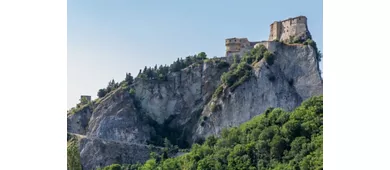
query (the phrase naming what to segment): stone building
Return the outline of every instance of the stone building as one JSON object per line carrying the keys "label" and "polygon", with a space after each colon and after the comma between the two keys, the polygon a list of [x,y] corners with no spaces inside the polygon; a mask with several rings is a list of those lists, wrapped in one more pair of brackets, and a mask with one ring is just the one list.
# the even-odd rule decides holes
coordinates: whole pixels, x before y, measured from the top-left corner
{"label": "stone building", "polygon": [[287,42],[295,40],[304,40],[310,38],[311,38],[311,36],[308,30],[307,23],[307,18],[304,16],[300,16],[292,18],[291,18],[281,21],[276,21],[270,25],[270,32],[269,41],[271,41],[278,40],[283,42]]}
{"label": "stone building", "polygon": [[276,21],[270,25],[270,33],[268,41],[262,41],[252,42],[245,38],[229,38],[225,40],[226,51],[226,55],[227,59],[232,58],[233,55],[237,55],[239,57],[243,55],[247,52],[256,47],[260,45],[264,45],[269,51],[273,52],[276,45],[275,39],[276,40],[283,42],[303,41],[311,37],[307,24],[307,18],[304,16],[300,16],[291,18],[281,21]]}
{"label": "stone building", "polygon": [[226,52],[226,56],[233,54],[239,53],[241,50],[246,49],[250,47],[250,43],[247,38],[229,38],[225,40]]}
{"label": "stone building", "polygon": [[81,102],[83,98],[86,98],[89,103],[91,100],[91,96],[85,95],[81,95],[80,100]]}

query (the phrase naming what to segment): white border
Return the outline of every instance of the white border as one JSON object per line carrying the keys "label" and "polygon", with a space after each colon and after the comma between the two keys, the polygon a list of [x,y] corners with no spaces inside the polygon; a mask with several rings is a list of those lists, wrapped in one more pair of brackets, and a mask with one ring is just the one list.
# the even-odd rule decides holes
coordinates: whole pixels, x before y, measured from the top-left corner
{"label": "white border", "polygon": [[66,72],[67,42],[67,0],[9,0],[0,2],[0,79],[1,99],[0,120],[0,150],[1,169],[29,169],[66,170],[66,110],[67,76]]}
{"label": "white border", "polygon": [[387,1],[374,0],[366,1],[357,0],[349,1],[324,0],[323,47],[324,55],[323,59],[324,97],[324,169],[329,170],[361,169],[368,170],[390,169],[389,162],[390,145],[389,129],[390,112],[388,108],[390,104],[390,87],[389,54],[389,50],[388,17],[389,5]]}
{"label": "white border", "polygon": [[[0,123],[1,169],[66,169],[66,142],[65,138],[66,130],[66,27],[66,1],[40,0],[15,0],[0,2],[0,66],[1,114]],[[372,0],[365,3],[357,0],[351,1],[324,1],[324,29],[323,36],[324,66],[324,169],[388,169],[389,152],[389,123],[390,113],[388,108],[390,92],[389,59],[389,37],[387,24],[388,6],[387,1]]]}

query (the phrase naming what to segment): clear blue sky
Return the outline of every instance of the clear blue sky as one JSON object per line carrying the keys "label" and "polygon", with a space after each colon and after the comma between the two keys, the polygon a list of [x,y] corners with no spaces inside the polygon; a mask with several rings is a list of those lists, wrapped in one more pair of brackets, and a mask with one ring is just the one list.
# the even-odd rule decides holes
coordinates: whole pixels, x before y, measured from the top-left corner
{"label": "clear blue sky", "polygon": [[184,57],[204,51],[210,57],[224,55],[225,48],[224,43],[225,38],[236,37],[246,37],[251,41],[268,40],[270,24],[274,21],[302,15],[307,16],[309,29],[320,50],[322,51],[322,1],[314,0],[276,0],[262,1],[256,0],[246,1],[198,0],[194,1],[174,0],[159,1],[141,0],[68,0],[68,66],[68,108],[75,106],[78,102],[81,94],[91,95],[95,99],[99,89],[107,86],[109,80],[122,81],[125,77],[125,73],[130,71],[135,77],[144,66],[153,66],[157,64],[170,64],[179,57]]}

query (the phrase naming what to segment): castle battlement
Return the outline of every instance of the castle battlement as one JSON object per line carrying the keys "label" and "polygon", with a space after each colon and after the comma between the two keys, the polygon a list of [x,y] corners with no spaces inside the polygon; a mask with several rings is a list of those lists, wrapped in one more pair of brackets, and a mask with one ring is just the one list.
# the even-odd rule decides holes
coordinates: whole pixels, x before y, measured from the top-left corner
{"label": "castle battlement", "polygon": [[239,52],[244,49],[249,48],[251,44],[250,43],[247,38],[238,38],[234,37],[236,38],[229,38],[225,40],[226,52],[227,55],[232,53],[236,53]]}
{"label": "castle battlement", "polygon": [[269,41],[278,40],[284,42],[291,41],[289,40],[296,39],[306,39],[311,37],[307,26],[307,18],[304,16],[300,16],[292,18],[280,21],[276,21],[270,25],[270,32]]}
{"label": "castle battlement", "polygon": [[235,38],[237,37],[225,39],[226,53],[226,57],[234,55],[240,55],[240,56],[251,49],[256,47],[260,45],[264,45],[268,49],[273,52],[274,42],[276,40],[283,42],[288,42],[296,40],[299,41],[305,40],[312,37],[311,36],[307,26],[307,18],[304,16],[296,16],[298,17],[289,18],[281,21],[277,21],[273,22],[270,26],[270,33],[268,41],[258,41],[252,42],[245,38]]}

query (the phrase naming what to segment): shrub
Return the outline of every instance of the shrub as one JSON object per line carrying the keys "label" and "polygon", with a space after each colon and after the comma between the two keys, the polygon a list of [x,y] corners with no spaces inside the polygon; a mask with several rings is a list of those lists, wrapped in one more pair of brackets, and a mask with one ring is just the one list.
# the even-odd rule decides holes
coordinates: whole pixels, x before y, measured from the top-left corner
{"label": "shrub", "polygon": [[126,81],[128,85],[131,85],[132,84],[134,80],[131,74],[132,73],[126,73],[125,81]]}
{"label": "shrub", "polygon": [[[281,109],[268,108],[264,113],[257,116],[237,127],[222,130],[219,137],[215,137],[211,136],[206,139],[196,137],[190,151],[185,155],[167,159],[162,159],[158,160],[152,157],[146,162],[142,168],[157,169],[323,169],[323,111],[322,96],[318,97],[313,97],[305,101],[297,108],[290,112],[286,112]],[[201,121],[201,126],[206,126]]]}
{"label": "shrub", "polygon": [[[191,148],[190,152],[185,155],[173,158],[158,160],[152,157],[145,163],[143,168],[147,167],[151,169],[323,169],[323,163],[322,159],[323,149],[323,130],[322,97],[314,97],[302,103],[300,107],[291,112],[286,112],[281,109],[267,109],[264,114],[261,114],[242,124],[238,127],[227,129],[222,129],[220,137],[215,137],[211,136],[206,139],[202,138],[195,138],[194,143]],[[202,127],[205,123],[200,122]]]}
{"label": "shrub", "polygon": [[99,89],[98,93],[97,94],[99,98],[103,98],[107,93],[106,89]]}
{"label": "shrub", "polygon": [[211,111],[214,112],[216,107],[216,106],[213,102],[210,106]]}
{"label": "shrub", "polygon": [[211,111],[214,112],[218,111],[222,109],[221,107],[222,106],[218,104],[212,103],[210,106]]}
{"label": "shrub", "polygon": [[80,159],[80,155],[77,142],[76,139],[70,139],[67,144],[67,165],[68,169],[75,170],[80,170],[82,169]]}
{"label": "shrub", "polygon": [[136,95],[134,94],[136,93],[134,88],[131,88],[129,92],[130,95],[132,96]]}
{"label": "shrub", "polygon": [[109,166],[104,168],[103,170],[121,170],[121,165],[117,164],[113,164]]}
{"label": "shrub", "polygon": [[215,91],[212,97],[214,99],[218,98],[219,97],[223,90],[223,86],[221,84]]}
{"label": "shrub", "polygon": [[267,51],[264,53],[264,57],[266,61],[269,65],[273,65],[274,61],[274,54],[270,53],[272,52]]}
{"label": "shrub", "polygon": [[293,43],[302,43],[302,41],[300,37],[296,36],[293,38]]}
{"label": "shrub", "polygon": [[222,61],[217,64],[217,68],[222,69],[228,67],[229,67],[229,63],[225,61]]}
{"label": "shrub", "polygon": [[307,39],[303,44],[305,45],[309,45],[314,47],[315,45],[316,47],[316,43],[312,40],[311,39]]}

